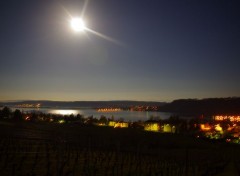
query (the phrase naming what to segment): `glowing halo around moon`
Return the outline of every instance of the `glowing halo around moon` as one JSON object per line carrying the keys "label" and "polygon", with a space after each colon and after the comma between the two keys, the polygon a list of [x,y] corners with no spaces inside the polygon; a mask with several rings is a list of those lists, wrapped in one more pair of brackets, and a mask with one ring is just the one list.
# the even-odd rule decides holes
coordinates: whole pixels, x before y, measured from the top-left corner
{"label": "glowing halo around moon", "polygon": [[82,32],[86,31],[98,36],[104,39],[112,42],[119,45],[123,45],[122,43],[108,36],[93,30],[87,27],[86,27],[85,23],[82,18],[76,17],[75,18],[71,17],[70,24],[72,30],[76,32]]}
{"label": "glowing halo around moon", "polygon": [[95,35],[111,42],[121,46],[124,46],[125,44],[113,38],[102,33],[96,31],[86,26],[84,21],[83,18],[85,16],[86,8],[87,10],[88,1],[90,0],[85,0],[85,2],[80,17],[73,17],[65,7],[61,5],[61,6],[64,11],[68,16],[70,19],[68,20],[70,24],[71,29],[75,32],[85,32],[85,31]]}
{"label": "glowing halo around moon", "polygon": [[63,6],[64,11],[67,13],[70,18],[68,21],[69,21],[70,25],[70,27],[73,31],[78,33],[79,32],[89,32],[97,36],[114,43],[118,45],[124,46],[124,44],[116,40],[115,39],[103,34],[92,29],[91,29],[85,25],[85,23],[83,19],[79,17],[72,17],[72,16]]}
{"label": "glowing halo around moon", "polygon": [[77,18],[72,18],[70,22],[71,28],[76,32],[80,32],[85,30],[86,28],[84,21],[80,18],[76,17]]}

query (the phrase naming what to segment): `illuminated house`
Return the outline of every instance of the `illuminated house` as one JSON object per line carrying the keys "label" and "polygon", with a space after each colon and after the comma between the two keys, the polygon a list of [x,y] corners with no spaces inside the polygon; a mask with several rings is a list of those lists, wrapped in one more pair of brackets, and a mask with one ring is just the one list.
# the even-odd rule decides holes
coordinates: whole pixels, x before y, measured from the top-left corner
{"label": "illuminated house", "polygon": [[108,126],[114,127],[116,123],[115,121],[109,121]]}
{"label": "illuminated house", "polygon": [[128,128],[129,124],[126,122],[116,122],[114,126],[114,128]]}
{"label": "illuminated house", "polygon": [[212,129],[212,127],[208,124],[200,124],[200,129],[203,131],[208,131]]}
{"label": "illuminated house", "polygon": [[171,128],[170,124],[164,124],[163,128],[163,132],[168,133],[172,133],[172,126]]}
{"label": "illuminated house", "polygon": [[236,138],[240,138],[240,126],[238,126],[234,125],[234,126],[227,129],[231,135],[231,136]]}
{"label": "illuminated house", "polygon": [[144,124],[144,130],[147,131],[156,131],[154,132],[160,131],[160,127],[158,123],[154,122],[150,123],[152,122]]}
{"label": "illuminated house", "polygon": [[222,135],[223,131],[223,130],[221,126],[219,125],[221,124],[216,124],[215,127],[215,131],[217,131],[221,133]]}

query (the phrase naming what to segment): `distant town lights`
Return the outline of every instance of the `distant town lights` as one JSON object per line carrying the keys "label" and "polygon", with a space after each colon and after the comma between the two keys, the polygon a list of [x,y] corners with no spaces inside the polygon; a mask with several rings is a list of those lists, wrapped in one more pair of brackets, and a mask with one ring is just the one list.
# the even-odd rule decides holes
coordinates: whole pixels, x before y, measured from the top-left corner
{"label": "distant town lights", "polygon": [[214,116],[215,121],[223,121],[230,120],[232,122],[240,122],[240,116]]}

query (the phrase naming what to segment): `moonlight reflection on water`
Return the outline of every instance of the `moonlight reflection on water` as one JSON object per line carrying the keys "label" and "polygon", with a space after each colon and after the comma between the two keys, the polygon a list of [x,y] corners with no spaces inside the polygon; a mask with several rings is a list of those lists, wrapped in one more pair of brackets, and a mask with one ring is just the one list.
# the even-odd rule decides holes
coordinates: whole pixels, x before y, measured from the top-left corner
{"label": "moonlight reflection on water", "polygon": [[78,111],[76,110],[69,110],[57,109],[53,109],[55,110],[50,110],[51,115],[52,114],[57,114],[66,115],[75,114],[73,115],[78,114]]}

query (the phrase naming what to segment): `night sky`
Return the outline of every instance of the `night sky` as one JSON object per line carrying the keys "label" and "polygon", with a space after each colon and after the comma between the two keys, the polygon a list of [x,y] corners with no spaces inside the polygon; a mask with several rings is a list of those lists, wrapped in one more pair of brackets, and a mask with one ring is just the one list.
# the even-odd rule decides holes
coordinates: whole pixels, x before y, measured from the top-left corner
{"label": "night sky", "polygon": [[159,101],[170,101],[181,98],[203,98],[240,96],[240,6],[237,0],[111,0],[89,0],[83,19],[84,19],[87,27],[111,38],[111,40],[98,36],[88,31],[76,33],[71,29],[69,24],[70,16],[80,16],[84,5],[84,0],[5,0],[0,2],[0,17],[1,21],[0,36],[0,100],[61,100],[65,101],[76,100],[136,100]]}

